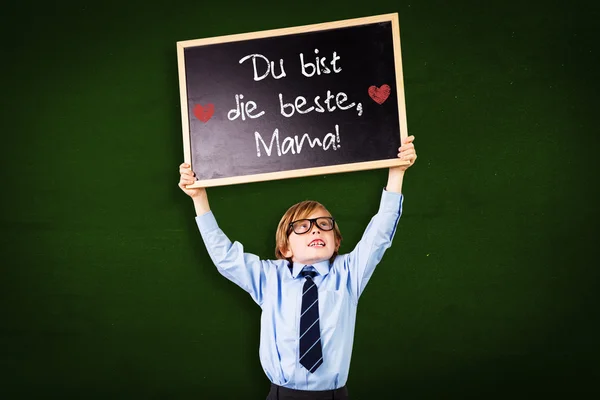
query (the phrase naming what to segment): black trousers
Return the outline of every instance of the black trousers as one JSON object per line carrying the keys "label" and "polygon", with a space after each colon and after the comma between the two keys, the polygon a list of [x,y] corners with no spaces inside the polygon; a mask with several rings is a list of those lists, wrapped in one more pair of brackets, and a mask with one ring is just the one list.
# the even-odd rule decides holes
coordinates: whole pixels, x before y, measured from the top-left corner
{"label": "black trousers", "polygon": [[270,391],[266,400],[347,400],[349,399],[347,387],[345,386],[334,390],[316,391],[295,390],[272,384],[271,385]]}

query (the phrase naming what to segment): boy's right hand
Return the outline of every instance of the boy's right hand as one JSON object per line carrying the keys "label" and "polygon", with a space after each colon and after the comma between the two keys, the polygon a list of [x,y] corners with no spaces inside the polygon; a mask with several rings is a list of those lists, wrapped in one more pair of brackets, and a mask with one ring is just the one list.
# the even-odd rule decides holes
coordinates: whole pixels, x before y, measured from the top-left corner
{"label": "boy's right hand", "polygon": [[190,185],[196,182],[195,173],[191,169],[190,165],[186,163],[183,163],[179,166],[180,178],[178,185],[183,192],[192,198],[197,198],[206,194],[205,188],[201,187],[197,188],[186,188],[186,185]]}

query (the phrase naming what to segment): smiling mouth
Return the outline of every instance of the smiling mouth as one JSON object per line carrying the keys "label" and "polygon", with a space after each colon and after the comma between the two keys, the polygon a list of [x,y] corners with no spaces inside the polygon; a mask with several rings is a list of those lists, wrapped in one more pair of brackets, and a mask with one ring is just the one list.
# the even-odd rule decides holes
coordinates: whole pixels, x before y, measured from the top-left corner
{"label": "smiling mouth", "polygon": [[325,247],[325,243],[323,241],[319,240],[314,240],[316,241],[312,241],[309,245],[309,247]]}

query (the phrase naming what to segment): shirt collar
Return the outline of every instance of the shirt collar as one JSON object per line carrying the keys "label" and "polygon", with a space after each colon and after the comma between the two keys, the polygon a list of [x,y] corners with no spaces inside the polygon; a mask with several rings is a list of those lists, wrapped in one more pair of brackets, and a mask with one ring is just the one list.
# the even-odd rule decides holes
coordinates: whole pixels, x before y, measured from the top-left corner
{"label": "shirt collar", "polygon": [[[330,260],[326,260],[317,263],[311,264],[314,269],[318,272],[320,276],[324,276],[328,274],[330,266]],[[303,268],[308,265],[305,264],[294,262],[293,265],[292,275],[294,279],[298,277]]]}

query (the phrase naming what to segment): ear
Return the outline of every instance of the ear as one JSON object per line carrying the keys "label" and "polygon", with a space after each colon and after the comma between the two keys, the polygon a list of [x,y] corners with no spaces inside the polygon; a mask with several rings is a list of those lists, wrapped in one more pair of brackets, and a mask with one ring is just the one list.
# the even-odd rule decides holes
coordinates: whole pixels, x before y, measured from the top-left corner
{"label": "ear", "polygon": [[288,246],[287,248],[281,248],[280,251],[283,256],[287,259],[292,258],[293,254],[291,250]]}
{"label": "ear", "polygon": [[341,244],[341,242],[339,238],[336,238],[335,241],[336,242],[335,251],[338,252]]}

